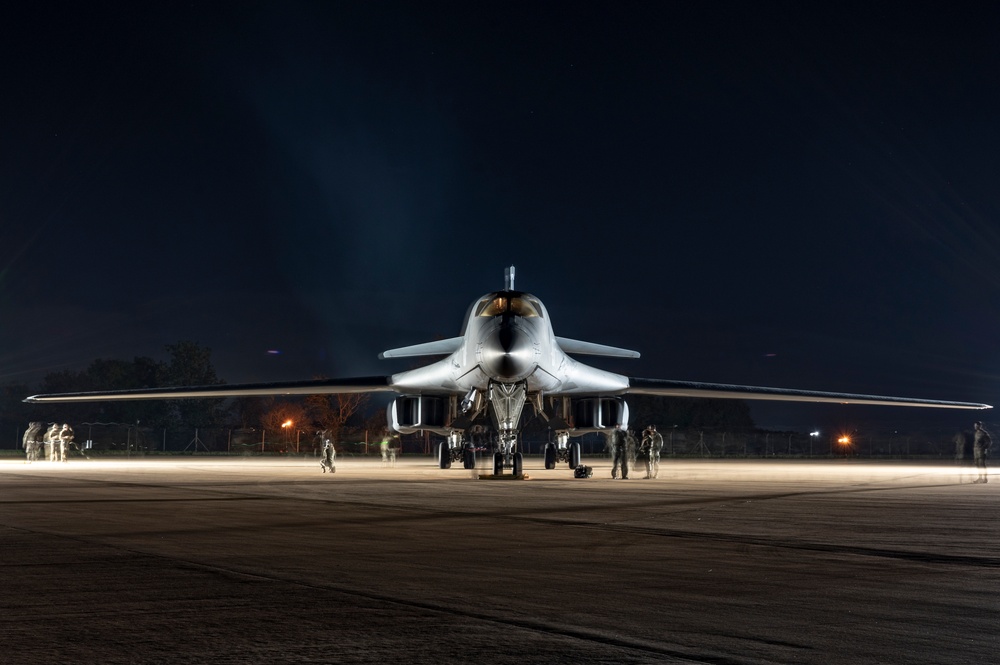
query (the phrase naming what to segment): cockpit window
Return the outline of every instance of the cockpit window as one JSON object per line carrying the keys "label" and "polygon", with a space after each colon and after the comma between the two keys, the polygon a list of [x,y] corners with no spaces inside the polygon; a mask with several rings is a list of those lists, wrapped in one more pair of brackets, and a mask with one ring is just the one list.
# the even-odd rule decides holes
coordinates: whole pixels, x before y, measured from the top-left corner
{"label": "cockpit window", "polygon": [[514,297],[510,299],[510,310],[514,315],[525,318],[532,317],[536,317],[540,316],[540,311],[530,299],[525,297]]}
{"label": "cockpit window", "polygon": [[508,302],[508,298],[501,296],[483,299],[480,303],[477,312],[477,316],[484,317],[490,317],[502,314],[507,310]]}
{"label": "cockpit window", "polygon": [[524,294],[507,294],[501,295],[497,294],[482,299],[477,306],[476,317],[492,317],[507,313],[523,318],[540,317],[543,310],[537,300]]}

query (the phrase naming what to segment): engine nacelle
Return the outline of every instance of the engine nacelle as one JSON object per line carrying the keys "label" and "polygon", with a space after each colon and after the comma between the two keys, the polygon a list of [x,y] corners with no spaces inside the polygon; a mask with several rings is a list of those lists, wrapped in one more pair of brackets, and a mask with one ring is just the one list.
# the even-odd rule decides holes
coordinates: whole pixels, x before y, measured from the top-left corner
{"label": "engine nacelle", "polygon": [[387,410],[387,420],[391,429],[402,434],[409,434],[424,430],[447,434],[448,396],[426,395],[404,395],[397,398],[390,403]]}
{"label": "engine nacelle", "polygon": [[599,431],[618,427],[627,429],[629,420],[629,410],[626,401],[619,397],[592,397],[572,399],[573,428],[576,432],[585,431]]}

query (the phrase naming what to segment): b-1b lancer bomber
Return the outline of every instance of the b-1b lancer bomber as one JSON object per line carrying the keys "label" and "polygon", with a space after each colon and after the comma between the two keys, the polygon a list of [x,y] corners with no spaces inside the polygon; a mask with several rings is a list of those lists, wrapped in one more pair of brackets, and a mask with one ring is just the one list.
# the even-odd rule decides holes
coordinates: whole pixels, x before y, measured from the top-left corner
{"label": "b-1b lancer bomber", "polygon": [[384,351],[380,358],[446,356],[422,367],[385,376],[264,383],[35,395],[26,402],[73,402],[82,401],[387,392],[398,394],[388,408],[389,427],[400,434],[428,431],[447,437],[441,445],[439,459],[442,469],[459,460],[469,469],[476,463],[469,437],[470,429],[490,419],[498,437],[492,467],[496,476],[510,468],[515,475],[523,473],[523,458],[517,447],[524,405],[546,420],[557,437],[545,448],[545,467],[550,470],[561,460],[574,469],[580,465],[580,443],[570,441],[573,436],[628,427],[629,409],[624,397],[628,394],[887,405],[987,410],[991,406],[976,403],[629,377],[580,363],[572,355],[638,358],[639,352],[556,336],[546,309],[538,297],[514,289],[514,267],[507,269],[504,289],[487,294],[472,303],[461,336]]}

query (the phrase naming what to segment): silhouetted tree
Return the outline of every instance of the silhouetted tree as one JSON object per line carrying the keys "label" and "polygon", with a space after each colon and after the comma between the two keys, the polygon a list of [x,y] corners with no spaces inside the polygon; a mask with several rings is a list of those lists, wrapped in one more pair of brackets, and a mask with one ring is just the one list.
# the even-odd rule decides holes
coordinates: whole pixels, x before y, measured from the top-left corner
{"label": "silhouetted tree", "polygon": [[630,421],[634,427],[641,428],[652,423],[661,429],[677,426],[682,428],[691,427],[707,427],[731,430],[750,430],[755,427],[748,404],[743,400],[653,396],[643,395],[628,395],[626,399],[630,408]]}
{"label": "silhouetted tree", "polygon": [[39,412],[31,407],[35,405],[24,404],[23,399],[31,393],[31,389],[25,384],[7,384],[0,391],[0,448],[21,447],[19,437],[27,427],[29,422],[43,419],[36,416]]}
{"label": "silhouetted tree", "polygon": [[[164,347],[170,356],[166,369],[167,386],[204,386],[224,384],[217,376],[211,361],[211,349],[200,345],[192,341],[184,341]],[[198,427],[217,425],[224,421],[224,405],[221,399],[178,400],[172,401],[174,416],[178,425]]]}
{"label": "silhouetted tree", "polygon": [[324,394],[307,396],[305,401],[308,413],[317,430],[330,430],[335,441],[339,441],[344,427],[355,414],[360,412],[370,399],[369,394],[359,393],[350,393],[348,394]]}
{"label": "silhouetted tree", "polygon": [[[41,392],[48,393],[106,391],[157,387],[161,384],[166,369],[162,363],[147,357],[135,357],[132,362],[113,359],[96,359],[86,370],[79,372],[66,370],[48,374],[43,379]],[[105,401],[38,405],[37,412],[44,420],[77,423],[86,421],[95,422],[116,422],[133,424],[139,420],[145,425],[161,426],[167,423],[170,411],[169,406],[161,400],[144,400],[140,401]]]}
{"label": "silhouetted tree", "polygon": [[[218,379],[211,361],[211,350],[190,340],[164,347],[171,359],[166,363],[146,357],[136,357],[131,362],[112,359],[97,359],[83,372],[65,370],[48,374],[43,378],[41,392],[48,393],[107,391],[189,385],[214,385],[224,383]],[[139,421],[145,426],[206,426],[218,424],[223,404],[221,399],[199,400],[150,400],[103,401],[40,405],[33,419],[76,423],[83,422],[117,422],[133,424]]]}

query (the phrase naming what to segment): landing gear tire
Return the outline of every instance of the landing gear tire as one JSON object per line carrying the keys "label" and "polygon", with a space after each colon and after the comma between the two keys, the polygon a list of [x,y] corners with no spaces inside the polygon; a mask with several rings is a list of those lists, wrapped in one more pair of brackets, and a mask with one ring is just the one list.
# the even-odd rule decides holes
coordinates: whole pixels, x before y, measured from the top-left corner
{"label": "landing gear tire", "polygon": [[439,463],[439,467],[442,469],[449,469],[451,466],[451,452],[447,442],[441,442],[438,449]]}
{"label": "landing gear tire", "polygon": [[498,452],[494,454],[493,469],[494,469],[493,474],[496,476],[502,475],[503,471],[503,455]]}
{"label": "landing gear tire", "polygon": [[574,469],[581,464],[581,446],[579,442],[575,442],[570,445],[569,464],[570,468]]}
{"label": "landing gear tire", "polygon": [[546,444],[544,452],[544,469],[554,469],[556,465],[556,453],[555,446],[551,444]]}
{"label": "landing gear tire", "polygon": [[475,468],[475,454],[473,450],[467,447],[463,452],[464,469],[470,470]]}
{"label": "landing gear tire", "polygon": [[513,455],[513,474],[516,476],[523,475],[523,457],[522,453],[518,452]]}

